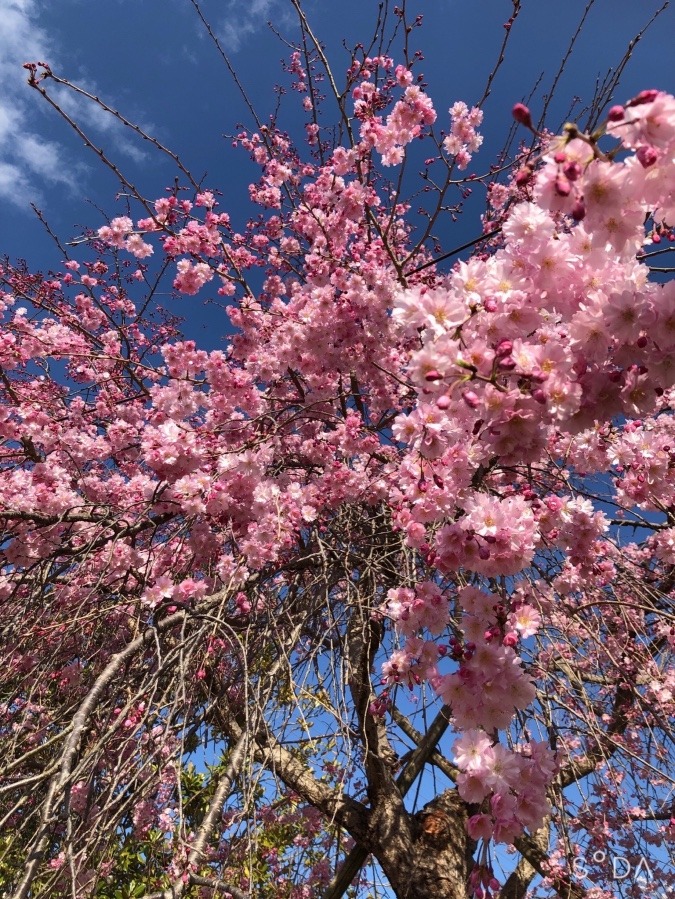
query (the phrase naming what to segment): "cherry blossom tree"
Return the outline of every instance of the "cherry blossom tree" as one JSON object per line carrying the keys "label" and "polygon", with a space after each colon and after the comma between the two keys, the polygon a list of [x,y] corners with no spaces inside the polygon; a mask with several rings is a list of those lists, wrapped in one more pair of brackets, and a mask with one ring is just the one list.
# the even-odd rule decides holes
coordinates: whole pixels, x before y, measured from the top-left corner
{"label": "cherry blossom tree", "polygon": [[[655,893],[675,886],[667,855],[675,833],[672,732],[675,630],[675,283],[666,277],[675,216],[675,98],[654,88],[612,106],[613,81],[597,96],[590,124],[548,133],[522,102],[512,110],[522,139],[484,178],[490,202],[468,255],[449,259],[436,237],[440,221],[473,180],[466,168],[481,145],[482,103],[436,110],[412,50],[405,3],[377,25],[397,40],[354,49],[342,87],[298,2],[301,38],[286,67],[306,119],[306,147],[297,146],[274,119],[238,133],[234,141],[261,169],[249,193],[258,210],[242,231],[234,227],[215,186],[204,186],[172,155],[181,177],[162,199],[146,198],[57,102],[55,85],[85,93],[42,63],[27,64],[29,82],[120,177],[129,207],[63,252],[62,271],[45,275],[6,259],[0,270],[1,597],[2,601],[0,875],[7,896],[188,897],[395,895],[400,899],[551,896],[575,899],[641,895],[638,870]],[[230,319],[224,349],[205,351],[184,337],[164,298],[168,283],[176,294],[219,297]],[[424,158],[425,209],[416,217],[407,185],[418,158]]]}

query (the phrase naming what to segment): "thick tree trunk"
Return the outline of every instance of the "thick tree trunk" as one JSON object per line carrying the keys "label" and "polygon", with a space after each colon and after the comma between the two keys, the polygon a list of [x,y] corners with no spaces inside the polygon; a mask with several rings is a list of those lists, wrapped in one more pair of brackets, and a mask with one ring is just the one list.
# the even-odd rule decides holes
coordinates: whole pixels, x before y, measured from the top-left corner
{"label": "thick tree trunk", "polygon": [[[403,797],[448,725],[449,709],[442,709],[429,731],[428,738],[422,738],[418,746],[419,758],[410,761],[410,768],[397,779],[394,775],[397,758],[389,743],[384,721],[368,712],[374,693],[370,677],[376,652],[382,637],[382,627],[372,615],[373,603],[364,601],[353,606],[346,634],[347,654],[349,661],[349,685],[359,719],[371,809],[367,817],[367,839],[361,843],[379,862],[397,899],[466,899],[471,857],[475,848],[466,831],[467,809],[455,789],[446,790],[414,816],[406,810]],[[376,585],[360,584],[361,596],[376,596]]]}
{"label": "thick tree trunk", "polygon": [[454,790],[448,790],[429,803],[414,817],[405,812],[399,795],[381,803],[372,818],[373,840],[372,852],[380,863],[397,899],[466,899],[468,879],[475,845],[466,832],[467,813],[465,804]]}

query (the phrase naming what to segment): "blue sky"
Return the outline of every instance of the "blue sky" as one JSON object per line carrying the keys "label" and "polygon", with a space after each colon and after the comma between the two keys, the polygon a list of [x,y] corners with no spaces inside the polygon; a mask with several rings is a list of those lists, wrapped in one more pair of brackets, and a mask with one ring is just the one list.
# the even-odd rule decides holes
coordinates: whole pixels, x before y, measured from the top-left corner
{"label": "blue sky", "polygon": [[[196,176],[207,173],[205,183],[224,191],[221,209],[229,208],[235,222],[243,223],[248,210],[247,185],[255,173],[242,151],[234,151],[222,134],[233,133],[237,122],[249,123],[243,104],[188,0],[58,0],[0,0],[0,252],[27,259],[32,267],[59,266],[60,255],[29,208],[32,201],[42,209],[54,231],[66,241],[81,233],[83,225],[98,227],[104,219],[96,206],[113,216],[125,210],[113,201],[118,184],[38,95],[27,87],[22,62],[44,58],[58,72],[105,99],[181,155]],[[480,97],[504,34],[503,25],[512,11],[512,0],[482,0],[472,3],[455,0],[410,0],[409,12],[424,14],[424,27],[412,33],[412,44],[426,54],[422,66],[443,127],[445,111],[458,98],[471,104]],[[485,146],[475,160],[474,171],[485,172],[510,125],[510,105],[528,95],[543,72],[533,109],[538,110],[587,1],[523,0],[523,11],[513,30],[509,53],[485,108]],[[290,0],[206,0],[201,4],[263,118],[274,108],[274,82],[285,82],[279,61],[288,51],[266,25],[268,18],[291,42],[298,34]],[[661,4],[655,0],[595,0],[585,29],[563,75],[548,123],[555,128],[563,118],[574,95],[589,100],[597,77],[619,61],[629,40]],[[160,196],[175,172],[147,146],[93,106],[64,93],[63,102],[93,140],[102,147],[147,197]],[[307,0],[306,9],[317,34],[325,40],[339,79],[348,60],[340,39],[351,45],[371,34],[378,3],[374,0]],[[675,8],[670,8],[648,32],[628,68],[616,98],[622,101],[646,86],[675,90],[671,49],[675,36]],[[478,234],[476,215],[447,234],[450,246]],[[286,97],[288,127],[299,124],[297,95]]]}

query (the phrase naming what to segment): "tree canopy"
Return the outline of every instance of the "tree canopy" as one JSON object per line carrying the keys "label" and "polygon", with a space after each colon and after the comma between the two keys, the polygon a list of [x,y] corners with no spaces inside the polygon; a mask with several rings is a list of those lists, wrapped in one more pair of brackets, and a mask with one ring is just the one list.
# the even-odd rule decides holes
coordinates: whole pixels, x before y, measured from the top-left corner
{"label": "tree canopy", "polygon": [[[69,115],[62,90],[82,91],[43,62],[27,64],[29,82],[120,178],[127,209],[62,249],[62,270],[45,274],[7,258],[0,269],[0,596],[2,619],[0,686],[0,881],[9,897],[287,897],[392,896],[409,899],[632,896],[674,888],[668,851],[675,833],[672,732],[675,630],[675,283],[668,277],[675,223],[675,97],[653,88],[614,104],[615,81],[597,95],[587,123],[549,133],[522,102],[512,110],[519,133],[484,177],[466,172],[481,144],[482,104],[437,111],[409,45],[406,3],[378,22],[379,43],[355,48],[342,84],[296,0],[303,41],[290,52],[286,73],[305,117],[306,144],[294,142],[275,117],[238,132],[234,141],[259,167],[249,224],[237,231],[216,185],[204,185],[172,154],[179,177],[163,198],[146,198]],[[209,351],[184,338],[166,293],[216,297],[230,319],[225,348]],[[438,225],[476,180],[487,186],[488,205],[471,244],[456,250],[439,244]],[[407,187],[414,167],[422,168],[416,194]]]}

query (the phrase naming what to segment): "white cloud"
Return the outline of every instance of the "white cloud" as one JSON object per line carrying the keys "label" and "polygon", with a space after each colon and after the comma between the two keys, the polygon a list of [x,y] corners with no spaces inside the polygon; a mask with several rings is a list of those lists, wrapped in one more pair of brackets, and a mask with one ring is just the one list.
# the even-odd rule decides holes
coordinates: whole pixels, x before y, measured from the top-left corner
{"label": "white cloud", "polygon": [[24,209],[28,209],[31,202],[39,203],[43,200],[40,192],[31,184],[23,171],[14,165],[4,162],[0,158],[0,198],[3,198]]}
{"label": "white cloud", "polygon": [[[0,0],[0,14],[2,18],[2,28],[0,32],[0,71],[13,70],[17,61],[23,62],[27,59],[38,58],[45,49],[49,49],[49,44],[45,32],[33,23],[37,13],[35,0]],[[21,70],[17,75],[21,76],[25,74]]]}
{"label": "white cloud", "polygon": [[4,106],[0,105],[0,146],[7,143],[12,137],[18,127],[20,117],[17,115],[17,111],[8,106]]}
{"label": "white cloud", "polygon": [[[82,159],[74,162],[61,144],[42,136],[46,118],[40,115],[31,90],[26,84],[27,72],[22,66],[26,62],[47,61],[58,73],[61,59],[67,49],[61,50],[58,40],[39,25],[40,11],[49,0],[0,0],[0,140],[0,198],[30,212],[30,202],[43,203],[46,187],[50,184],[60,184],[75,192],[88,171]],[[50,86],[50,91],[72,118],[85,129],[91,129],[92,140],[104,133],[113,142],[115,150],[137,161],[143,160],[146,155],[126,133],[122,124],[90,101],[63,88],[55,90]],[[96,84],[82,85],[93,94],[98,95]]]}
{"label": "white cloud", "polygon": [[[75,93],[66,86],[57,85],[49,91],[59,105],[85,132],[93,141],[105,135],[108,143],[112,142],[116,151],[124,154],[137,163],[147,160],[148,154],[140,148],[138,141],[131,136],[131,131],[126,128],[121,121],[94,102],[83,96]],[[97,96],[102,94],[96,84],[78,79],[78,85],[92,95]],[[154,129],[151,124],[139,121],[139,125],[147,134],[152,134]]]}
{"label": "white cloud", "polygon": [[42,140],[30,134],[19,134],[16,139],[16,143],[20,157],[28,170],[42,179],[52,183],[61,183],[75,189],[77,182],[74,171],[64,168],[58,145],[54,142]]}
{"label": "white cloud", "polygon": [[278,0],[231,0],[228,4],[227,18],[219,24],[217,31],[218,37],[226,51],[233,53],[237,52],[246,43],[247,39],[262,28],[266,28],[268,22],[272,17],[273,10],[276,23],[289,21],[288,11],[280,6]]}
{"label": "white cloud", "polygon": [[29,153],[35,143],[39,146],[39,138],[31,129],[29,123],[30,111],[27,99],[26,72],[21,66],[26,60],[48,58],[53,50],[46,34],[35,22],[37,8],[34,0],[0,0],[0,103],[0,197],[27,210],[31,201],[37,202],[42,199],[39,180],[22,154],[22,146],[29,142]]}

